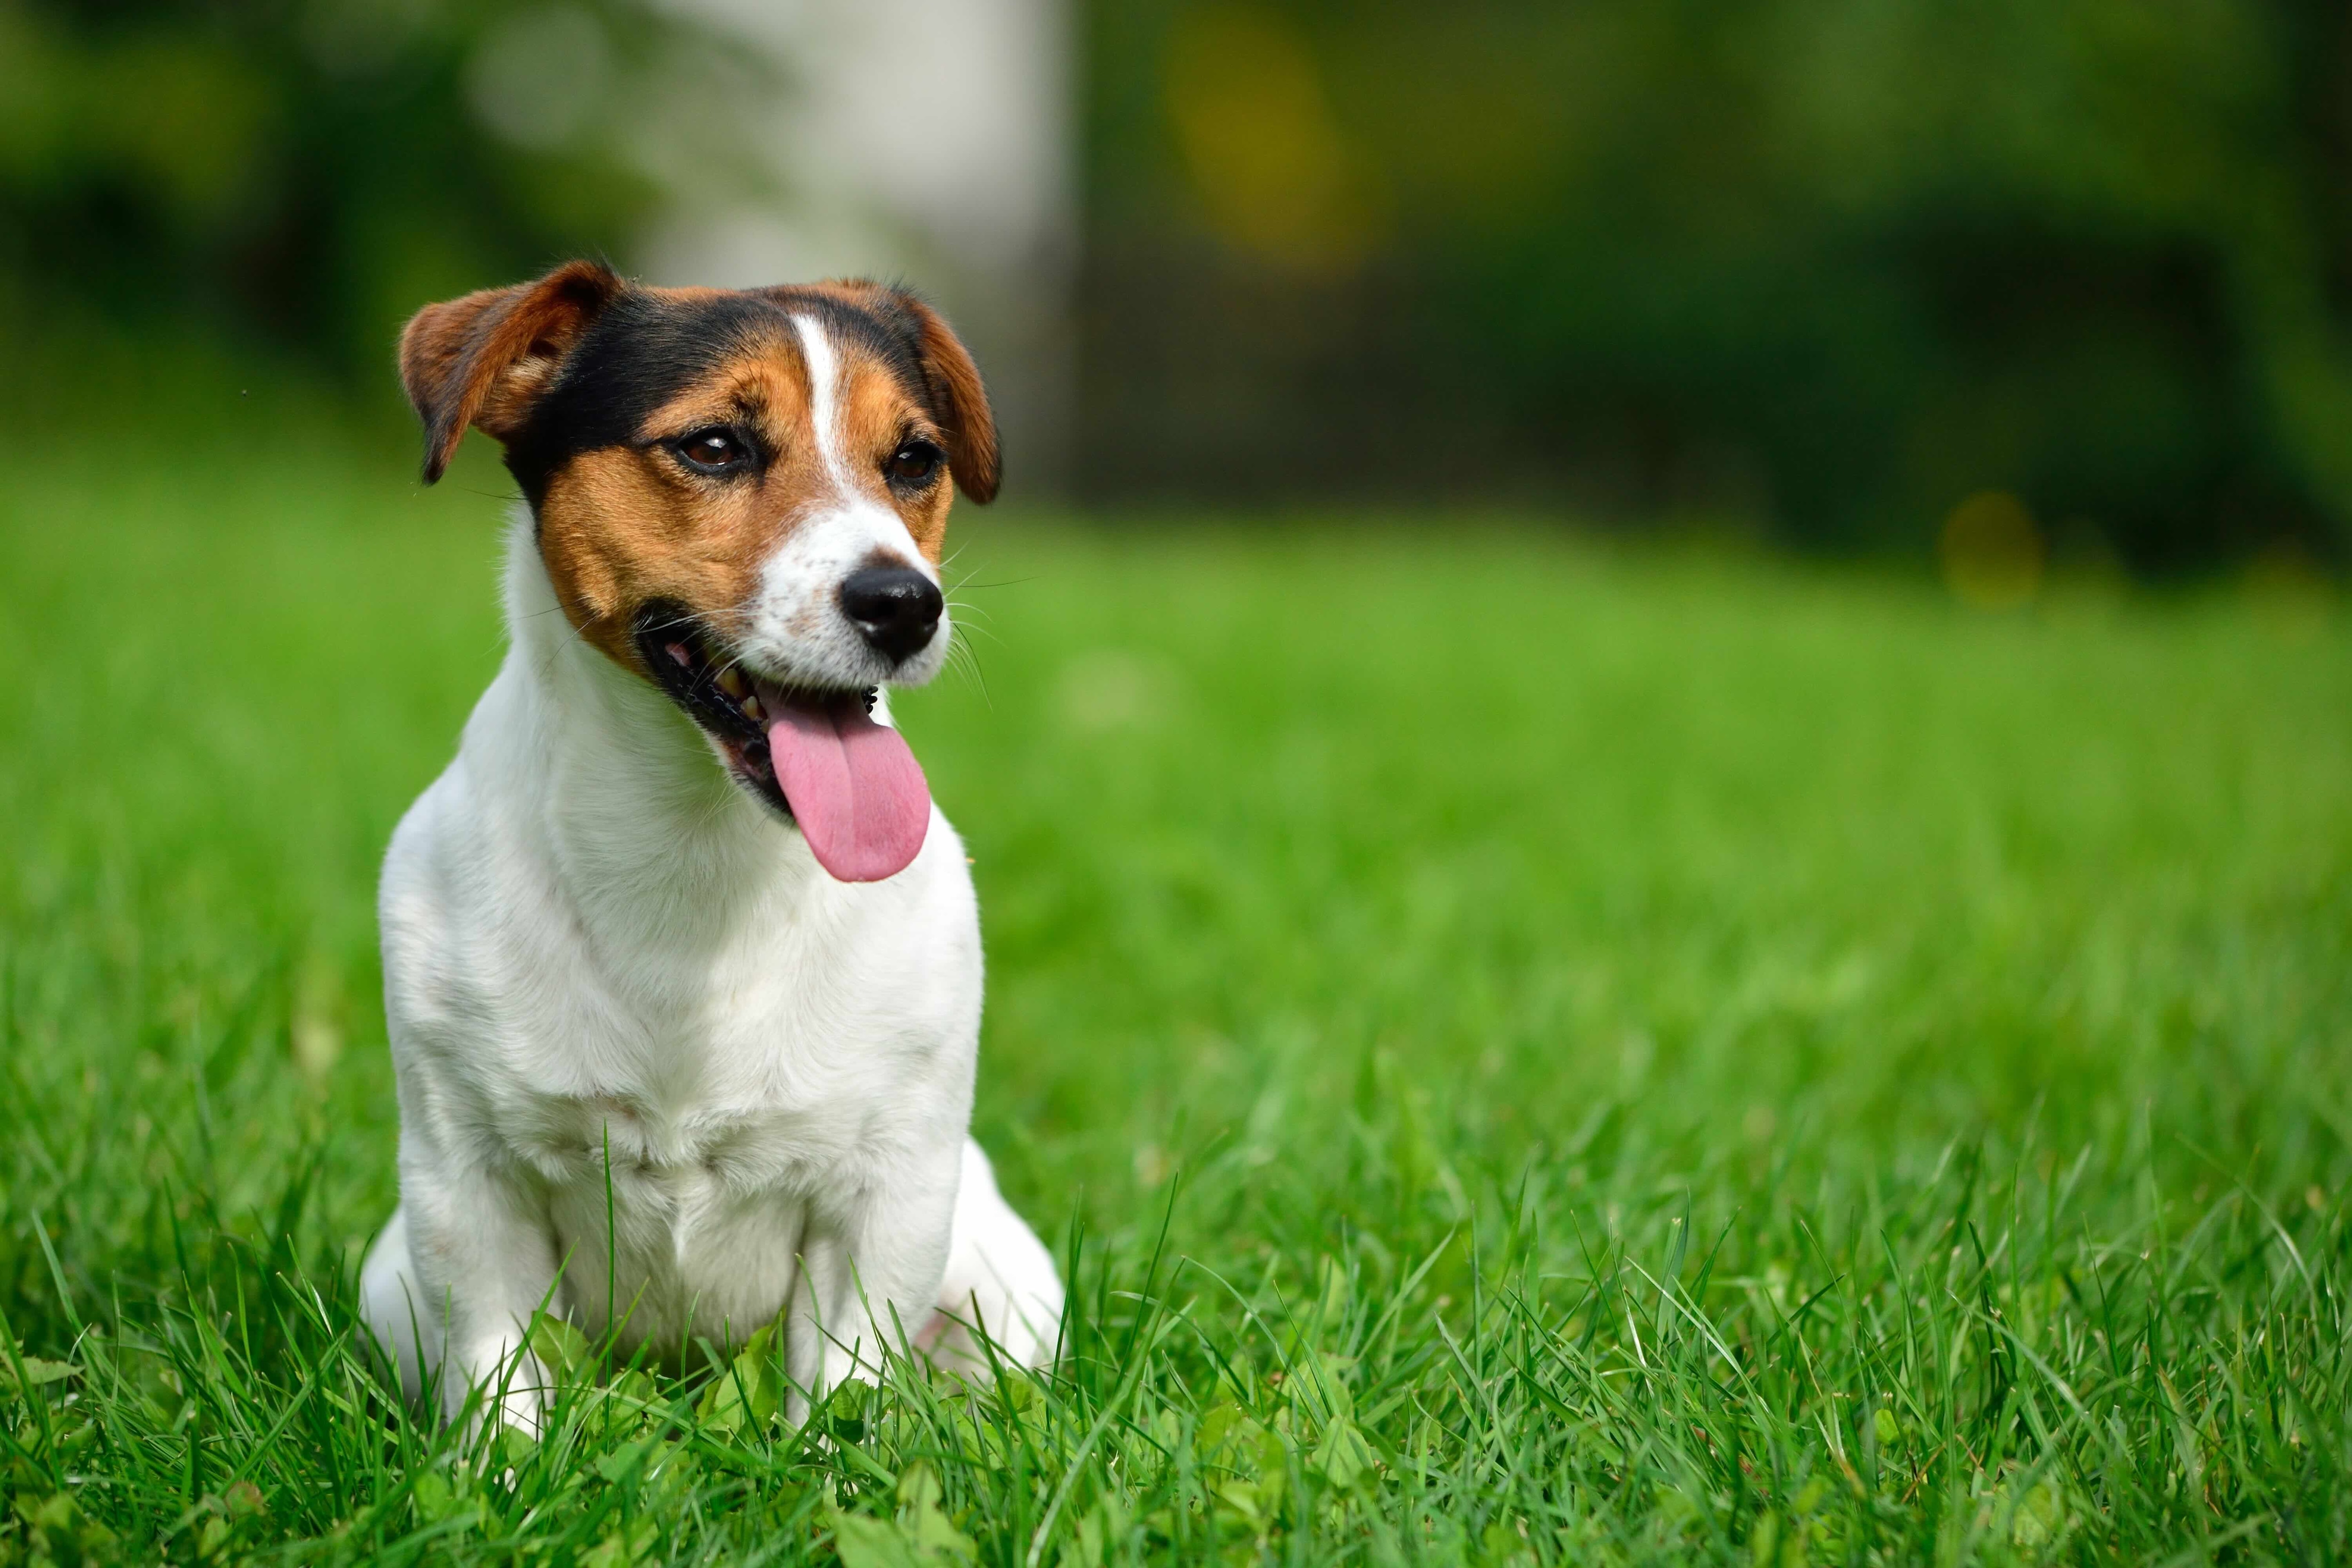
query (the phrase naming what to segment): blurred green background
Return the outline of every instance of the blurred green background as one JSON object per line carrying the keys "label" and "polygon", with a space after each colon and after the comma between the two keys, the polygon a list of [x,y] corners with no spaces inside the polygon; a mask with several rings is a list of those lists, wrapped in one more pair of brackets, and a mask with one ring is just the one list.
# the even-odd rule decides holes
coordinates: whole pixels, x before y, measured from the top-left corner
{"label": "blurred green background", "polygon": [[[1015,484],[1122,510],[1158,500],[1283,508],[1478,502],[1630,522],[1698,518],[1805,547],[1926,556],[1940,536],[2168,574],[2249,558],[2334,562],[2352,531],[2352,10],[2326,0],[1829,0],[1408,4],[887,4],[869,35],[844,31],[848,6],[417,0],[4,0],[0,13],[0,343],[18,426],[135,395],[149,426],[204,425],[257,378],[389,420],[389,342],[417,304],[587,252],[730,282],[889,257],[968,316],[1015,403]],[[844,244],[827,214],[893,184],[940,219],[919,247]],[[924,171],[1023,114],[1031,177],[925,194]],[[728,252],[659,240],[677,212],[753,208],[801,239]],[[831,113],[827,82],[869,79],[866,115]],[[956,47],[1037,71],[921,51],[960,26]],[[995,292],[955,280],[993,266]]]}
{"label": "blurred green background", "polygon": [[[2334,581],[2352,537],[2352,7],[2293,0],[1613,0],[1476,6],[929,0],[0,0],[0,1343],[52,1364],[0,1379],[0,1561],[848,1561],[819,1502],[885,1518],[927,1465],[978,1550],[937,1563],[2298,1563],[2352,1559],[2352,626]],[[351,1269],[395,1198],[394,1102],[370,893],[393,822],[445,762],[501,649],[495,577],[507,479],[481,438],[426,492],[390,362],[411,310],[586,251],[662,283],[893,274],[932,292],[979,352],[1009,433],[1008,507],[954,517],[957,667],[898,710],[974,861],[991,963],[976,1125],[1021,1213],[1077,1252],[1087,1332],[1171,1331],[1075,1360],[1021,1419],[1019,1464],[890,1417],[822,1451],[705,1423],[681,1384],[656,1507],[635,1426],[583,1429],[507,1468],[411,1420],[352,1351]]]}
{"label": "blurred green background", "polygon": [[1124,466],[1242,489],[1371,486],[1567,494],[1636,514],[1695,508],[1749,514],[1808,544],[1917,543],[1969,494],[2012,492],[2063,546],[2161,571],[2284,541],[2338,542],[2352,496],[2345,315],[2352,301],[2352,9],[2296,0],[1552,0],[1552,4],[1096,6],[1089,122],[1091,441],[1119,444]]}

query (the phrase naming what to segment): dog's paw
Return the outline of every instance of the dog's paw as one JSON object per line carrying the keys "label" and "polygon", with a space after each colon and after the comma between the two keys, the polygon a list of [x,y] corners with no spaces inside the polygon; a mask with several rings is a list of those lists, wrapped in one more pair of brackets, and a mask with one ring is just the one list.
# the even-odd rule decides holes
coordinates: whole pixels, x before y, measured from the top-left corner
{"label": "dog's paw", "polygon": [[968,1374],[985,1374],[990,1362],[980,1338],[985,1335],[999,1362],[1029,1368],[1049,1365],[1057,1352],[1065,1291],[1051,1255],[1034,1232],[1005,1202],[994,1181],[992,1166],[975,1142],[966,1142],[948,1267],[931,1315],[916,1334],[913,1346],[938,1366]]}
{"label": "dog's paw", "polygon": [[534,1443],[541,1437],[554,1382],[536,1355],[520,1343],[501,1340],[466,1358],[468,1377],[442,1389],[445,1413],[451,1422],[464,1422],[469,1440],[488,1432],[507,1432]]}

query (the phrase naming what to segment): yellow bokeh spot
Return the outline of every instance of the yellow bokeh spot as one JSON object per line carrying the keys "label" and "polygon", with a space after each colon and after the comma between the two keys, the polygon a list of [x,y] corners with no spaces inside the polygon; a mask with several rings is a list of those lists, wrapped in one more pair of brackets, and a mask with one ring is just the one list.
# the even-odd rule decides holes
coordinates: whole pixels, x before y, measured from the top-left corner
{"label": "yellow bokeh spot", "polygon": [[1943,523],[1937,544],[1943,579],[1954,595],[1971,607],[1990,611],[2013,610],[2032,602],[2041,588],[2047,555],[2042,533],[2023,502],[2011,492],[1993,490],[1972,494],[1953,508]]}
{"label": "yellow bokeh spot", "polygon": [[1377,237],[1379,207],[1370,195],[1369,175],[1350,152],[1329,110],[1321,76],[1307,40],[1293,24],[1273,13],[1245,5],[1215,5],[1185,14],[1170,37],[1165,64],[1166,98],[1178,141],[1197,194],[1219,236],[1236,247],[1304,271],[1339,271],[1360,260]]}
{"label": "yellow bokeh spot", "polygon": [[2290,642],[2313,641],[2325,633],[2336,612],[2335,585],[2311,554],[2296,542],[2283,540],[2272,542],[2252,559],[2244,574],[2243,586],[2258,618],[2269,629]]}

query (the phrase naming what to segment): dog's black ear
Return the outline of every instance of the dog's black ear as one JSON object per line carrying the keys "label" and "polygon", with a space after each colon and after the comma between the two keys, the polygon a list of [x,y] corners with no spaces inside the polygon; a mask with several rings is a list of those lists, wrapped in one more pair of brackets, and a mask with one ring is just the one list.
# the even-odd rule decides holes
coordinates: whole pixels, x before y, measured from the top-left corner
{"label": "dog's black ear", "polygon": [[573,260],[535,282],[478,292],[425,308],[408,323],[402,335],[398,360],[404,389],[425,428],[424,480],[430,485],[441,477],[467,427],[475,426],[503,440],[519,431],[532,402],[550,385],[565,353],[623,288],[621,280],[603,264]]}
{"label": "dog's black ear", "polygon": [[894,328],[904,337],[924,375],[928,401],[945,439],[950,472],[960,489],[975,503],[986,504],[997,495],[1001,475],[1000,449],[992,412],[982,376],[971,356],[940,315],[914,291],[866,281],[845,281],[833,284]]}

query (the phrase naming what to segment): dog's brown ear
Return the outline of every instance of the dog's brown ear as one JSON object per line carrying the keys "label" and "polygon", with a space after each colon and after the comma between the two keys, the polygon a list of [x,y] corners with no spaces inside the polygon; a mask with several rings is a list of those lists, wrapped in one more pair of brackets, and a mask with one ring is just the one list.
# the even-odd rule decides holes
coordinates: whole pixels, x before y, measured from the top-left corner
{"label": "dog's brown ear", "polygon": [[573,260],[535,282],[478,292],[425,308],[408,323],[402,335],[398,360],[404,389],[425,428],[423,478],[428,485],[441,477],[468,426],[476,425],[502,440],[519,431],[533,400],[549,386],[565,353],[587,326],[622,289],[621,279],[602,264]]}
{"label": "dog's brown ear", "polygon": [[998,439],[992,409],[981,374],[971,356],[940,316],[921,298],[902,289],[895,291],[896,301],[910,317],[914,342],[945,437],[950,471],[960,489],[974,502],[986,505],[998,492],[1001,471]]}

